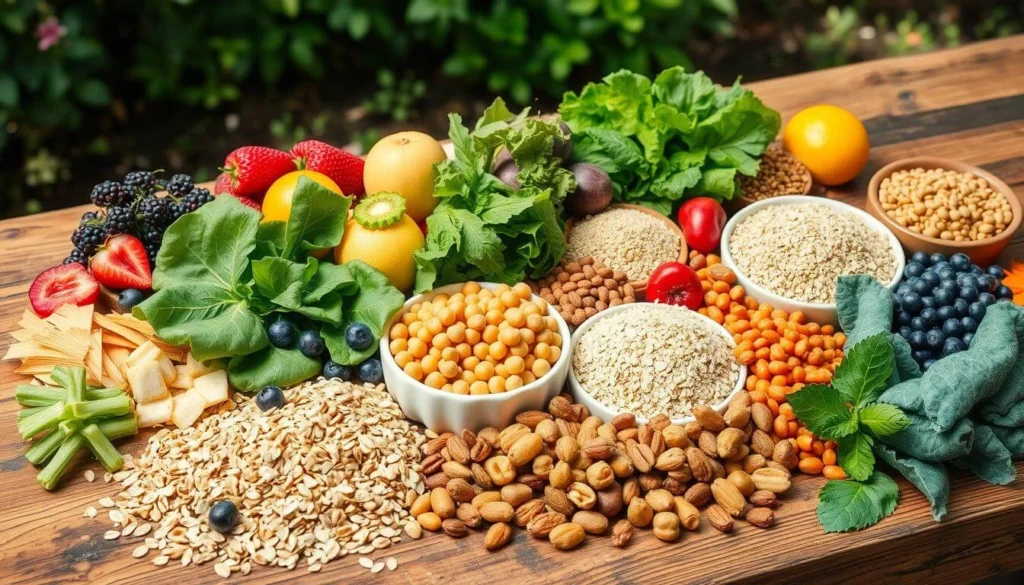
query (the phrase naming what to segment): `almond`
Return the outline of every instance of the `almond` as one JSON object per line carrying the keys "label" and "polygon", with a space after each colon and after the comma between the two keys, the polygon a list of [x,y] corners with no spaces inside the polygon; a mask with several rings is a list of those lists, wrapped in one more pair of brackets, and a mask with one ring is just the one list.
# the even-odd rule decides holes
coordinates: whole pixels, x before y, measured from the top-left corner
{"label": "almond", "polygon": [[461,538],[467,536],[469,532],[468,528],[462,521],[455,518],[444,519],[441,526],[444,532],[451,537],[456,538]]}
{"label": "almond", "polygon": [[772,510],[766,507],[754,507],[747,512],[745,518],[750,524],[759,528],[770,528],[774,523],[774,515]]}
{"label": "almond", "polygon": [[473,462],[480,463],[486,460],[493,452],[493,446],[487,441],[478,439],[475,443],[470,452],[470,458]]}
{"label": "almond", "polygon": [[481,523],[482,517],[477,507],[471,504],[464,503],[459,505],[456,511],[456,517],[464,523],[467,527],[474,528],[478,527]]}
{"label": "almond", "polygon": [[543,500],[539,499],[533,499],[522,504],[516,509],[514,521],[516,525],[522,528],[527,526],[538,514],[543,513],[545,504]]}
{"label": "almond", "polygon": [[480,514],[483,519],[489,522],[508,522],[514,517],[515,511],[511,505],[503,501],[497,502],[489,502],[483,505],[480,509]]}
{"label": "almond", "polygon": [[580,447],[575,437],[569,436],[563,436],[557,440],[555,447],[555,456],[561,461],[570,463],[575,460],[580,451]]}
{"label": "almond", "polygon": [[771,458],[774,452],[775,447],[775,443],[771,438],[769,434],[759,429],[753,431],[750,442],[750,446],[753,451],[764,458]]}
{"label": "almond", "polygon": [[636,422],[635,417],[632,413],[622,413],[612,418],[611,425],[614,427],[616,431],[620,431],[635,427]]}
{"label": "almond", "polygon": [[638,429],[637,441],[648,446],[652,438],[654,431],[653,427],[649,424],[646,423],[639,426]]}
{"label": "almond", "polygon": [[542,411],[536,410],[520,412],[516,417],[516,422],[524,425],[533,431],[542,420],[553,420],[552,415]]}
{"label": "almond", "polygon": [[677,425],[670,425],[661,431],[668,448],[679,448],[684,449],[692,445],[687,436],[684,427]]}
{"label": "almond", "polygon": [[484,545],[486,549],[491,551],[499,549],[510,541],[512,533],[511,527],[507,523],[502,522],[491,525],[485,535]]}
{"label": "almond", "polygon": [[452,478],[446,485],[446,490],[453,501],[459,503],[466,503],[471,501],[477,495],[472,486],[465,479],[457,478]]}
{"label": "almond", "polygon": [[573,408],[573,404],[563,396],[559,395],[554,397],[549,401],[548,408],[549,413],[557,419],[562,419],[568,421],[576,421],[576,414]]}
{"label": "almond", "polygon": [[576,507],[564,492],[551,486],[547,486],[544,490],[544,500],[548,507],[553,511],[558,512],[568,517],[575,511]]}
{"label": "almond", "polygon": [[533,497],[533,490],[528,486],[521,483],[512,483],[502,487],[500,491],[501,499],[515,508],[528,501]]}
{"label": "almond", "polygon": [[464,464],[467,464],[471,462],[470,455],[470,450],[463,438],[461,436],[453,435],[447,439],[446,447],[451,460]]}
{"label": "almond", "polygon": [[680,469],[687,464],[686,454],[684,450],[678,447],[674,447],[664,451],[658,456],[654,465],[655,468],[662,471],[671,471]]}
{"label": "almond", "polygon": [[772,460],[788,469],[794,469],[800,461],[791,443],[787,439],[777,443],[772,454]]}
{"label": "almond", "polygon": [[773,418],[770,408],[766,404],[760,403],[753,403],[750,408],[751,412],[751,418],[757,428],[764,432],[770,432],[772,429],[774,416]]}
{"label": "almond", "polygon": [[777,498],[774,493],[766,490],[756,490],[750,495],[749,500],[754,506],[770,508],[775,508],[777,505]]}
{"label": "almond", "polygon": [[633,526],[627,519],[619,520],[614,527],[611,539],[613,546],[621,548],[627,546],[633,535]]}
{"label": "almond", "polygon": [[[485,469],[480,463],[474,462],[471,466],[473,481],[477,486],[485,490],[493,488],[493,482]],[[479,445],[482,441],[478,441]]]}
{"label": "almond", "polygon": [[448,434],[446,435],[442,435],[436,438],[428,440],[424,447],[425,454],[429,456],[430,455],[439,454],[446,446],[447,438],[452,435]]}
{"label": "almond", "polygon": [[438,472],[426,477],[424,481],[425,485],[428,489],[443,488],[445,487],[450,479],[447,475],[442,472]]}
{"label": "almond", "polygon": [[648,443],[654,456],[657,457],[666,450],[667,447],[663,436],[661,432],[656,430],[653,434],[650,441]]}
{"label": "almond", "polygon": [[508,457],[515,467],[521,467],[532,461],[543,450],[544,444],[542,438],[537,433],[528,433],[523,435],[513,443],[507,453]]}
{"label": "almond", "polygon": [[535,516],[527,525],[527,532],[532,536],[539,538],[547,538],[552,530],[556,527],[566,522],[566,516],[557,512],[543,512]]}
{"label": "almond", "polygon": [[473,476],[471,469],[464,464],[454,461],[446,461],[442,467],[442,471],[450,478],[454,479],[456,478],[465,480],[470,478]]}
{"label": "almond", "polygon": [[580,525],[586,533],[596,535],[604,534],[607,530],[609,526],[608,518],[600,513],[595,511],[582,510],[575,513],[570,521]]}
{"label": "almond", "polygon": [[585,442],[582,447],[582,452],[589,458],[593,460],[601,460],[608,459],[616,453],[615,443],[607,438],[600,437],[596,437]]}
{"label": "almond", "polygon": [[705,430],[717,433],[726,428],[726,423],[723,417],[711,408],[704,405],[700,405],[693,408],[693,415],[699,425]]}
{"label": "almond", "polygon": [[537,491],[542,490],[546,482],[545,478],[534,474],[521,474],[516,478],[518,482],[528,487],[532,490]]}
{"label": "almond", "polygon": [[716,529],[724,533],[728,533],[732,531],[733,527],[733,521],[731,516],[724,508],[717,504],[713,504],[707,508],[706,515],[709,523]]}
{"label": "almond", "polygon": [[693,474],[694,479],[701,482],[710,482],[714,476],[714,468],[711,464],[711,461],[703,451],[693,447],[686,449],[687,461],[689,466]]}
{"label": "almond", "polygon": [[713,433],[709,431],[702,431],[697,441],[697,445],[704,453],[710,457],[718,457],[717,436]]}
{"label": "almond", "polygon": [[640,442],[632,441],[626,445],[626,453],[636,471],[643,473],[649,472],[655,463],[656,459],[652,450],[648,445]]}
{"label": "almond", "polygon": [[775,494],[780,494],[785,492],[790,488],[791,482],[789,477],[782,471],[775,469],[766,467],[758,470],[751,474],[751,478],[757,490],[766,490]]}
{"label": "almond", "polygon": [[708,503],[712,496],[711,490],[709,484],[705,483],[695,483],[688,488],[684,495],[685,499],[695,506],[701,507]]}

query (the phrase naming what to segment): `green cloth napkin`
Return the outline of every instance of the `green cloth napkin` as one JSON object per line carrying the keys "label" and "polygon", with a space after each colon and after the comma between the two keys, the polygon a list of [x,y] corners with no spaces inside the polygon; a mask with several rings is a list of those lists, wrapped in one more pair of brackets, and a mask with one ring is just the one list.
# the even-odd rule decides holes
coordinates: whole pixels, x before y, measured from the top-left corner
{"label": "green cloth napkin", "polygon": [[859,340],[886,331],[893,346],[896,364],[895,371],[879,401],[899,406],[911,420],[911,425],[902,431],[876,442],[875,454],[902,474],[925,494],[931,503],[933,516],[939,521],[945,515],[949,484],[945,463],[970,470],[983,480],[1002,485],[1012,482],[1016,475],[1012,459],[1024,457],[1024,349],[1024,310],[1009,303],[1000,303],[990,306],[968,349],[939,360],[924,374],[911,357],[911,348],[904,338],[891,333],[893,314],[891,292],[869,276],[840,277],[837,286],[836,300],[840,324],[848,337],[847,347],[852,348]]}

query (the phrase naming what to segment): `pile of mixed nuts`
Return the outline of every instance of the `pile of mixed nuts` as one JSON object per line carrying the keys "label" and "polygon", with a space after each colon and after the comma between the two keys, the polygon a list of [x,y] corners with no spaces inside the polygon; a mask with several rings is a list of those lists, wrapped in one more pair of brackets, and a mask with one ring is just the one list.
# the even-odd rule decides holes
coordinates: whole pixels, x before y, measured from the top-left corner
{"label": "pile of mixed nuts", "polygon": [[695,421],[680,427],[661,414],[640,425],[632,414],[621,414],[606,424],[564,393],[550,400],[547,411],[522,412],[506,429],[486,428],[477,433],[428,433],[423,467],[429,492],[418,497],[410,511],[415,520],[405,526],[406,533],[417,539],[423,530],[442,531],[458,539],[489,522],[483,545],[489,550],[497,550],[511,539],[512,524],[564,551],[578,546],[590,535],[606,535],[610,530],[614,546],[625,547],[636,528],[651,528],[655,537],[668,543],[679,539],[683,530],[698,530],[703,506],[708,523],[722,532],[731,532],[737,518],[762,529],[773,525],[778,496],[790,488],[790,471],[799,463],[791,442],[773,437],[771,413],[750,402],[749,394],[743,391],[732,400],[723,416],[705,405],[694,408]]}

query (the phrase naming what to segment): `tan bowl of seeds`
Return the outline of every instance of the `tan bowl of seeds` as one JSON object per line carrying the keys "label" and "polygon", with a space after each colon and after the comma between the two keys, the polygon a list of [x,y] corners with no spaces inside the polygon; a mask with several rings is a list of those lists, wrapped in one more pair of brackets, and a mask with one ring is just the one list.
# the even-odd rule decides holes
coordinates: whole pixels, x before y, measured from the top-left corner
{"label": "tan bowl of seeds", "polygon": [[[1022,221],[1022,204],[1009,186],[992,174],[978,167],[954,160],[932,157],[913,157],[894,162],[880,169],[870,180],[867,201],[868,211],[891,230],[909,252],[941,253],[947,256],[964,252],[976,265],[987,266],[995,261],[1010,242]],[[941,184],[934,171],[944,171],[966,175],[967,182],[961,184],[950,175],[950,181]],[[963,240],[956,242],[952,229],[954,221],[961,221],[960,229],[972,224]],[[898,193],[905,193],[907,198],[916,195],[920,200],[902,204],[891,199]],[[981,236],[981,229],[990,232],[981,239],[972,239],[970,232],[976,231]],[[971,220],[963,221],[961,214],[964,209],[972,213]],[[987,213],[988,217],[974,217],[976,209],[981,214]],[[923,222],[915,226],[914,217],[923,218]],[[953,216],[949,205],[951,201],[956,208]],[[932,180],[924,180],[931,172]],[[1006,218],[1007,204],[1010,216]],[[989,206],[997,209],[984,209]],[[911,207],[915,213],[910,215]]]}

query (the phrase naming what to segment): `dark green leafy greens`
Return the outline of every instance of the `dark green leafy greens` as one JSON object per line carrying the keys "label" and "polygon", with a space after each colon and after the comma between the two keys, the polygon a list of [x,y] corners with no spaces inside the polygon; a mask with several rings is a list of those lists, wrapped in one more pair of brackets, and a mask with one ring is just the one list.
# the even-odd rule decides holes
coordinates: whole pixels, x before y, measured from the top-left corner
{"label": "dark green leafy greens", "polygon": [[[528,110],[514,116],[499,98],[487,109],[471,135],[458,114],[450,114],[450,137],[454,146],[455,158],[439,164],[435,192],[441,203],[427,219],[428,234],[425,248],[416,252],[416,291],[421,292],[441,285],[469,280],[481,280],[510,283],[544,275],[560,261],[565,251],[563,225],[560,218],[561,201],[577,187],[572,173],[561,167],[563,161],[552,155],[553,141],[564,137],[557,123],[525,118]],[[518,168],[519,189],[513,189],[491,174],[495,156],[503,148],[507,149]]]}
{"label": "dark green leafy greens", "polygon": [[679,66],[664,71],[653,81],[641,75],[624,70],[606,76],[602,83],[589,83],[579,95],[567,91],[559,108],[560,114],[573,131],[574,158],[600,166],[612,177],[617,201],[641,204],[667,214],[683,199],[701,195],[723,200],[735,197],[738,174],[753,176],[757,173],[760,156],[777,135],[782,121],[778,112],[764,106],[756,96],[736,83],[729,88],[717,87],[704,72],[687,73]]}
{"label": "dark green leafy greens", "polygon": [[849,352],[836,372],[832,385],[809,385],[790,395],[788,399],[797,417],[805,423],[808,429],[823,438],[838,441],[839,463],[852,480],[830,481],[819,494],[818,518],[826,532],[860,529],[875,523],[892,513],[898,501],[898,487],[892,479],[875,469],[874,439],[894,435],[910,425],[910,419],[895,405],[875,402],[884,391],[895,366],[894,353],[884,332],[860,340]]}
{"label": "dark green leafy greens", "polygon": [[239,390],[254,391],[268,385],[290,386],[317,374],[321,364],[296,350],[271,347],[265,331],[266,323],[282,314],[320,330],[335,362],[355,366],[373,353],[373,349],[355,353],[344,342],[344,328],[353,321],[364,322],[379,337],[388,319],[401,307],[405,297],[377,270],[359,261],[339,265],[317,260],[310,252],[338,245],[342,239],[350,201],[305,178],[300,178],[294,194],[290,221],[261,223],[259,213],[225,196],[178,220],[167,230],[154,273],[154,295],[135,308],[134,314],[151,322],[160,337],[177,344],[189,344],[196,360],[227,358],[230,383]]}

